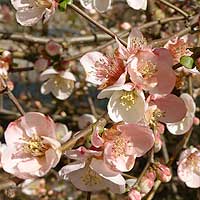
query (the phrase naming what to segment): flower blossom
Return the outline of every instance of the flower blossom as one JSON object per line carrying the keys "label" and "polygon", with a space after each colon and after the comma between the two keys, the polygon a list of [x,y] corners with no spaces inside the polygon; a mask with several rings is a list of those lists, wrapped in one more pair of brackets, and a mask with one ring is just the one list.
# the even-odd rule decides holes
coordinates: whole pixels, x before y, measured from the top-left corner
{"label": "flower blossom", "polygon": [[116,52],[117,56],[127,61],[128,74],[130,75],[130,80],[140,89],[148,91],[152,94],[156,94],[165,95],[169,94],[173,90],[176,81],[176,77],[175,73],[172,68],[173,64],[172,57],[167,49],[161,48],[153,49],[146,45],[146,41],[142,34],[138,29],[134,28],[129,35],[128,40],[127,48],[120,43],[116,37],[116,39],[119,46]]}
{"label": "flower blossom", "polygon": [[63,167],[59,172],[60,176],[61,176],[65,179],[69,179],[75,187],[83,191],[97,191],[109,188],[112,192],[117,193],[124,193],[125,191],[125,180],[122,175],[118,172],[113,171],[106,166],[104,162],[101,158],[101,152],[91,150],[87,150],[87,149],[83,147],[79,147],[78,149],[69,151],[65,154],[71,159],[77,160]]}
{"label": "flower blossom", "polygon": [[73,91],[74,87],[75,77],[72,73],[67,70],[58,71],[51,67],[46,70],[40,75],[40,79],[43,81],[47,81],[45,82],[44,82],[41,88],[41,93],[43,94],[47,94],[51,92],[55,97],[61,100],[67,99],[71,94]]}
{"label": "flower blossom", "polygon": [[147,0],[127,0],[128,5],[134,9],[139,10],[139,9],[146,10],[147,8]]}
{"label": "flower blossom", "polygon": [[86,72],[86,81],[87,81],[96,85],[99,85],[99,88],[102,89],[112,85],[122,85],[125,83],[126,79],[126,69],[124,65],[123,60],[117,57],[107,57],[102,54],[103,53],[97,52],[89,52],[84,55],[80,60],[80,61]]}
{"label": "flower blossom", "polygon": [[3,168],[6,172],[10,173],[22,179],[26,179],[44,176],[44,175],[48,173],[50,169],[56,166],[60,159],[61,155],[61,151],[59,150],[60,144],[56,138],[55,128],[55,124],[51,118],[40,113],[34,112],[29,112],[15,121],[10,123],[7,128],[4,134],[6,143],[6,147],[2,153],[1,161]]}
{"label": "flower blossom", "polygon": [[55,10],[57,7],[57,0],[11,0],[11,2],[14,7],[17,11],[16,16],[17,22],[24,26],[31,26],[35,24],[41,20],[43,20],[43,22],[47,22],[50,17],[54,14]]}
{"label": "flower blossom", "polygon": [[175,135],[180,135],[184,134],[188,131],[189,131],[193,124],[195,115],[196,107],[195,103],[193,99],[189,94],[185,93],[181,94],[180,98],[182,98],[186,106],[187,110],[187,112],[185,116],[182,120],[175,123],[167,123],[167,128],[169,131],[171,133]]}
{"label": "flower blossom", "polygon": [[180,156],[178,163],[178,170],[177,168],[178,177],[179,177],[181,181],[185,182],[186,185],[191,188],[199,188],[200,186],[200,152],[197,148],[191,147],[190,148],[183,151]]}
{"label": "flower blossom", "polygon": [[123,121],[130,123],[136,123],[140,121],[143,117],[145,110],[145,99],[143,91],[139,90],[136,88],[134,88],[134,85],[129,83],[121,86],[111,86],[101,91],[98,96],[99,99],[105,98],[109,98],[109,101],[107,107],[109,116],[114,122],[118,122]]}
{"label": "flower blossom", "polygon": [[130,171],[134,166],[136,157],[140,157],[142,156],[153,147],[154,141],[154,136],[152,131],[149,127],[137,124],[121,124],[115,125],[109,129],[104,131],[101,137],[98,135],[97,130],[94,131],[91,139],[92,143],[96,148],[103,147],[103,154],[105,163],[109,166],[109,168],[115,171],[119,171],[124,172]]}
{"label": "flower blossom", "polygon": [[141,200],[142,198],[142,196],[140,192],[134,188],[133,188],[129,191],[128,196],[128,200]]}

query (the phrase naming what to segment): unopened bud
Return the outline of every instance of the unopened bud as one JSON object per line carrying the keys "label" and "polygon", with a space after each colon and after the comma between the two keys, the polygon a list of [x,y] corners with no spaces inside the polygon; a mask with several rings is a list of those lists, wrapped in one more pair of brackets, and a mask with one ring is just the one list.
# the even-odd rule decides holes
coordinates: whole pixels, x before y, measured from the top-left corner
{"label": "unopened bud", "polygon": [[50,41],[46,44],[45,48],[46,52],[51,56],[61,55],[63,53],[63,49],[61,45],[54,41]]}
{"label": "unopened bud", "polygon": [[134,188],[133,188],[129,191],[128,196],[128,200],[141,200],[142,198],[141,193],[137,190]]}

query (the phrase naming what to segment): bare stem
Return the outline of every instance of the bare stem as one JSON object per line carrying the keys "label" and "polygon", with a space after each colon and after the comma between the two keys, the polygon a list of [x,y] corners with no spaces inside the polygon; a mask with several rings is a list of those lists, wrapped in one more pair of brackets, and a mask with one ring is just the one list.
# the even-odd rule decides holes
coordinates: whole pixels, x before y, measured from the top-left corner
{"label": "bare stem", "polygon": [[[73,4],[69,4],[68,6],[76,12],[80,14],[83,17],[99,28],[103,31],[109,35],[113,38],[117,37],[117,35],[104,26],[100,24],[94,20],[88,15],[83,11],[75,5]],[[121,39],[119,38],[118,38],[123,45],[126,46],[127,46],[127,43]]]}

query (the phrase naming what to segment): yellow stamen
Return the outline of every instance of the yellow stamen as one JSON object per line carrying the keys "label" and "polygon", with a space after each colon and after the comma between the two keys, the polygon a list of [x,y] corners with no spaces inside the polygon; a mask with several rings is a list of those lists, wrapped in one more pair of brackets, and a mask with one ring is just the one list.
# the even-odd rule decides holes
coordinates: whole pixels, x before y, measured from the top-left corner
{"label": "yellow stamen", "polygon": [[137,97],[136,93],[134,92],[136,91],[124,91],[121,97],[120,98],[120,104],[125,107],[125,108],[127,111],[131,109],[135,103],[135,101]]}

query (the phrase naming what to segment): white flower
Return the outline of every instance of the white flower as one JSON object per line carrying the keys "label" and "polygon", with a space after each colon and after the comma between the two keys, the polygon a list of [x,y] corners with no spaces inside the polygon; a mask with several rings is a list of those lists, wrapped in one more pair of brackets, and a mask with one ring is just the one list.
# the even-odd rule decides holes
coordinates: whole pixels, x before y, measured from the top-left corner
{"label": "white flower", "polygon": [[167,128],[169,131],[171,133],[175,135],[181,135],[187,132],[191,128],[193,124],[193,120],[195,116],[195,113],[196,107],[195,103],[193,99],[189,94],[185,93],[183,93],[180,97],[182,98],[186,106],[187,110],[186,116],[180,121],[175,123],[166,123],[167,127]]}
{"label": "white flower", "polygon": [[145,110],[145,98],[143,92],[136,89],[130,84],[124,84],[126,85],[118,86],[111,86],[101,91],[98,96],[99,99],[106,98],[110,98],[107,107],[109,116],[114,122],[118,122],[123,121],[130,123],[136,123],[140,121],[143,118]]}
{"label": "white flower", "polygon": [[58,71],[53,68],[50,68],[46,70],[40,75],[40,79],[43,81],[47,81],[45,82],[44,82],[41,88],[41,93],[43,94],[47,94],[51,92],[55,97],[61,100],[67,99],[71,94],[74,88],[75,77],[74,76],[72,73],[66,70],[64,71]]}
{"label": "white flower", "polygon": [[138,10],[141,9],[146,10],[147,6],[147,0],[127,0],[128,5],[134,9]]}
{"label": "white flower", "polygon": [[80,116],[78,120],[78,125],[79,129],[83,129],[90,125],[91,124],[95,123],[96,122],[96,118],[92,115],[90,114],[84,114]]}
{"label": "white flower", "polygon": [[17,11],[16,16],[17,22],[24,26],[31,26],[35,24],[40,20],[42,20],[45,22],[53,15],[57,6],[57,4],[56,0],[11,0],[11,2],[14,7]]}
{"label": "white flower", "polygon": [[56,137],[57,139],[61,144],[67,141],[71,138],[72,134],[72,131],[69,131],[67,126],[64,124],[60,123],[56,123],[55,127]]}

